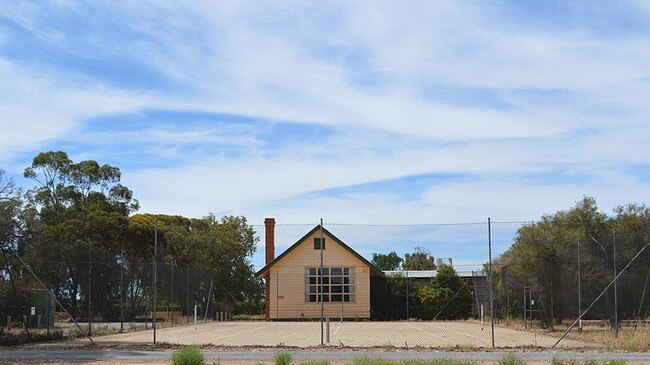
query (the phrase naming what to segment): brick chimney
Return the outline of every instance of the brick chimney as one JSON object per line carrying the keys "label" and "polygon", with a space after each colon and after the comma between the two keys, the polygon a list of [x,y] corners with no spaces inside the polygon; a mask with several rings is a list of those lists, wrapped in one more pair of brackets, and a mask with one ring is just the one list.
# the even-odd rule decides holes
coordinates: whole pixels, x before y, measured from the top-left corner
{"label": "brick chimney", "polygon": [[[274,234],[275,218],[265,218],[265,243],[266,265],[268,265],[275,257],[275,247]],[[270,319],[270,298],[271,294],[270,290],[271,286],[270,279],[270,269],[265,276],[265,312],[266,320],[269,321]]]}
{"label": "brick chimney", "polygon": [[266,260],[265,264],[269,264],[275,257],[275,249],[274,234],[275,218],[265,218],[265,238]]}

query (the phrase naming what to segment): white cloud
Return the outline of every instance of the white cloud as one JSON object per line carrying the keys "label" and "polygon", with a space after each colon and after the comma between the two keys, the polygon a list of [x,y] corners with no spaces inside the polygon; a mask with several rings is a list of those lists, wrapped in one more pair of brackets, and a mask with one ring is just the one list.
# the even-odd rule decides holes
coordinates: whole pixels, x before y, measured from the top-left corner
{"label": "white cloud", "polygon": [[[263,217],[262,209],[297,221],[315,214],[355,221],[452,221],[484,218],[486,214],[500,215],[505,219],[529,219],[567,206],[584,194],[594,194],[608,205],[621,197],[634,201],[647,201],[648,190],[619,168],[631,164],[645,164],[650,151],[647,130],[650,50],[647,40],[636,34],[607,39],[569,26],[564,30],[527,29],[502,19],[490,5],[449,1],[402,4],[353,2],[292,4],[247,2],[166,2],[155,3],[89,3],[79,7],[64,1],[62,11],[72,12],[74,20],[83,22],[89,10],[99,21],[84,34],[71,34],[46,21],[47,8],[24,5],[7,13],[22,27],[73,56],[88,51],[97,59],[138,64],[167,79],[165,88],[110,84],[78,74],[73,64],[54,67],[13,63],[7,58],[0,63],[0,127],[8,132],[0,135],[0,156],[9,161],[16,151],[32,150],[50,141],[76,142],[93,138],[150,142],[160,158],[173,157],[186,162],[184,166],[160,169],[124,170],[124,179],[142,202],[143,210],[194,216],[229,211]],[[228,113],[335,127],[337,138],[305,137],[303,144],[264,146],[254,133],[230,133],[211,123],[115,133],[83,131],[86,119],[113,113],[127,113],[143,109]],[[458,173],[479,181],[433,185],[426,195],[409,200],[381,193],[298,199],[301,194],[424,173]],[[509,175],[538,174],[550,177],[560,170],[588,183],[517,183],[500,177]],[[234,145],[240,157],[216,156],[200,151],[184,158],[177,145]]]}
{"label": "white cloud", "polygon": [[112,113],[133,111],[145,103],[146,96],[135,95],[119,90],[69,83],[65,80],[50,78],[45,78],[31,70],[10,63],[0,59],[0,79],[4,80],[0,87],[0,127],[3,132],[0,136],[0,155],[6,161],[19,152],[37,149],[42,145],[53,140],[62,139],[71,134],[73,135],[82,128],[84,119]]}

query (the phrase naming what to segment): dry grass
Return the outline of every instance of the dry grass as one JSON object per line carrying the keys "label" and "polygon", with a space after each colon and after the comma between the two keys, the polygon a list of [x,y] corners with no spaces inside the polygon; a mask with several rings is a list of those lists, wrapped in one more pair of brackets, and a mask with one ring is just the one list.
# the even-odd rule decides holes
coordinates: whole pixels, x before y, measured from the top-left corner
{"label": "dry grass", "polygon": [[[608,321],[600,320],[593,320],[589,321],[584,321],[581,332],[576,324],[567,335],[566,338],[583,341],[603,344],[613,349],[627,351],[646,351],[650,350],[650,322],[643,320],[635,330],[633,322],[625,322],[621,324],[617,337],[609,325]],[[534,332],[559,338],[573,322],[567,321],[560,325],[554,325],[553,330],[539,328],[539,321],[534,321],[531,329],[531,323],[529,322],[525,325],[521,319],[508,318],[500,320],[496,325],[501,327]]]}

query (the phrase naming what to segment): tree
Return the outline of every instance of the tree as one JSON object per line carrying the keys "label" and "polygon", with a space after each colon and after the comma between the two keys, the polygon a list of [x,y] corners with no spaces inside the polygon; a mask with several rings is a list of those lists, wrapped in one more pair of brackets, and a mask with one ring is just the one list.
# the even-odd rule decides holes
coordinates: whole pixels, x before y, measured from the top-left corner
{"label": "tree", "polygon": [[372,253],[372,262],[375,266],[381,270],[388,271],[393,271],[399,269],[403,261],[403,259],[397,255],[395,251],[393,251],[388,254]]}
{"label": "tree", "polygon": [[[88,160],[74,163],[64,151],[49,151],[38,154],[33,160],[31,166],[25,169],[24,176],[36,182],[37,186],[28,192],[32,210],[37,212],[36,219],[30,223],[35,233],[27,248],[32,261],[40,272],[47,274],[47,281],[70,308],[74,316],[78,314],[78,301],[82,302],[113,303],[120,292],[114,291],[110,279],[118,268],[116,255],[125,245],[122,239],[128,226],[128,215],[139,207],[129,189],[119,183],[121,175],[118,168],[107,165],[99,165],[96,161]],[[96,263],[91,278],[89,259]],[[105,264],[98,265],[98,260]]]}
{"label": "tree", "polygon": [[372,282],[373,290],[371,290],[371,301],[372,315],[373,319],[384,320],[395,320],[413,318],[418,318],[420,310],[417,296],[418,290],[414,281],[402,275],[398,275],[393,277],[379,278],[371,278]]}
{"label": "tree", "polygon": [[404,263],[404,268],[407,270],[436,270],[435,260],[433,256],[429,253],[420,248],[416,248],[416,252],[411,254],[406,253]]}
{"label": "tree", "polygon": [[437,319],[463,319],[471,316],[473,296],[471,292],[463,279],[459,277],[453,267],[446,265],[441,265],[438,269],[436,276],[432,278],[430,286],[420,288],[418,295],[421,306],[421,315],[423,319],[433,319],[437,314]]}
{"label": "tree", "polygon": [[[2,266],[0,266],[0,275],[4,278],[9,278],[10,288],[5,287],[4,280],[0,289],[0,302],[11,308],[16,308],[8,313],[16,318],[20,317],[18,307],[24,303],[27,295],[24,291],[25,287],[17,284],[16,281],[20,277],[19,266],[11,253],[17,251],[20,237],[21,223],[20,219],[22,202],[22,190],[16,186],[12,179],[6,178],[5,171],[0,168],[0,247],[2,262]],[[10,290],[12,294],[8,294]]]}
{"label": "tree", "polygon": [[[196,219],[191,219],[180,216],[142,214],[131,217],[128,232],[130,246],[127,250],[127,257],[136,258],[151,257],[154,222],[157,222],[159,235],[159,257],[161,262],[184,267],[189,266],[205,270],[209,274],[214,286],[213,299],[222,306],[231,308],[235,302],[260,300],[263,290],[261,284],[254,276],[254,271],[250,260],[255,250],[257,241],[252,227],[248,225],[245,217],[227,216],[218,219],[212,215]],[[135,284],[129,296],[133,301],[137,300],[141,287]],[[132,270],[134,283],[138,283],[145,273]],[[171,293],[161,290],[158,295],[171,297]],[[199,293],[192,294],[198,301]],[[179,299],[181,293],[172,296]],[[187,303],[179,303],[183,308]]]}
{"label": "tree", "polygon": [[[633,204],[623,205],[614,209],[615,216],[609,216],[599,211],[595,199],[590,197],[583,197],[571,209],[544,216],[539,221],[524,225],[518,230],[514,245],[502,257],[515,280],[510,284],[519,282],[524,285],[539,285],[541,292],[541,308],[546,310],[546,315],[558,324],[569,314],[577,316],[578,310],[584,310],[612,280],[614,275],[614,255],[616,251],[617,273],[650,239],[650,209],[643,205]],[[650,257],[644,254],[618,279],[618,318],[632,318],[642,300],[638,284],[645,282],[650,264]],[[613,285],[601,301],[595,304],[585,318],[609,318],[611,326],[616,325]],[[506,277],[505,273],[496,277],[498,289],[499,281]]]}

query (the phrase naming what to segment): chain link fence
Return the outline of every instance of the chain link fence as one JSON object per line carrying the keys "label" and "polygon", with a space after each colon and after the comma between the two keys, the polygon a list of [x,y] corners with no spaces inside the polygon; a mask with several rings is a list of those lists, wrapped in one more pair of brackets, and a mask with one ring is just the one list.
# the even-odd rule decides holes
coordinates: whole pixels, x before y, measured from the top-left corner
{"label": "chain link fence", "polygon": [[[141,342],[153,342],[153,329],[188,325],[211,320],[226,320],[229,314],[215,298],[211,291],[216,290],[212,273],[208,270],[162,262],[129,260],[121,253],[114,253],[87,245],[67,245],[67,254],[56,261],[45,261],[37,257],[16,255],[12,257],[4,256],[2,264],[4,280],[0,281],[0,325],[5,333],[30,338],[45,335],[56,335],[52,338],[89,338],[116,333],[136,332],[135,338]],[[10,276],[9,266],[15,267]]]}
{"label": "chain link fence", "polygon": [[647,283],[650,275],[649,222],[629,222],[621,226],[591,226],[581,223],[486,222],[474,223],[399,225],[366,225],[333,223],[253,225],[261,244],[252,260],[265,287],[265,306],[254,316],[232,317],[233,302],[218,299],[226,296],[210,271],[164,262],[145,261],[129,261],[124,255],[86,246],[74,246],[56,262],[45,262],[33,257],[5,257],[2,265],[21,265],[19,277],[10,277],[5,269],[0,282],[0,325],[6,331],[39,333],[59,330],[72,337],[91,336],[94,341],[191,343],[224,346],[317,346],[454,348],[525,347],[613,348],[629,350],[647,350],[650,343],[650,303]]}

